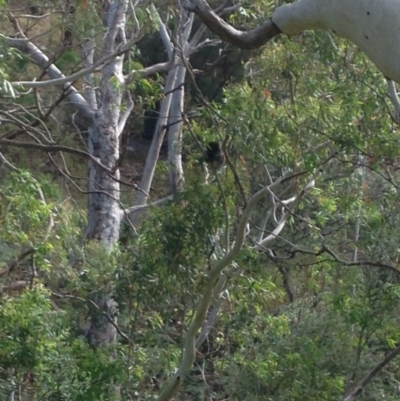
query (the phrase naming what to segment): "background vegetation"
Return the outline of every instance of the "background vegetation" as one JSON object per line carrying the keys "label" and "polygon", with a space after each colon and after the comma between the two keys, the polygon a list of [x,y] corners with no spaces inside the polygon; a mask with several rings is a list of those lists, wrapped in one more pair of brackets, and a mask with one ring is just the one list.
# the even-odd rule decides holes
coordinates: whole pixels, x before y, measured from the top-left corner
{"label": "background vegetation", "polygon": [[[251,196],[291,170],[290,179],[283,182],[274,196],[259,201],[248,223],[249,234],[241,252],[227,268],[226,281],[208,313],[209,330],[196,352],[194,364],[177,396],[176,400],[341,400],[372,369],[399,346],[400,287],[398,223],[400,219],[398,175],[399,128],[391,118],[384,79],[366,57],[351,44],[324,32],[307,32],[295,38],[280,37],[259,51],[241,51],[219,42],[194,54],[186,77],[185,114],[181,145],[185,184],[173,197],[147,208],[140,223],[134,227],[125,219],[119,242],[110,253],[101,243],[84,239],[87,216],[87,158],[75,154],[19,148],[0,141],[2,163],[0,187],[0,399],[61,401],[156,400],[165,384],[179,367],[187,331],[207,283],[210,270],[234,242],[239,219]],[[66,76],[82,68],[81,46],[89,32],[99,38],[98,57],[104,32],[100,4],[88,1],[40,2],[13,1],[2,5],[0,56],[0,139],[6,139],[15,130],[24,130],[14,141],[34,142],[31,129],[50,132],[56,144],[85,151],[87,135],[82,120],[56,86],[30,91],[10,86],[10,82],[32,80],[45,74],[24,53],[6,45],[5,38],[14,34],[17,26],[10,15],[17,19],[20,29],[42,49]],[[129,88],[135,105],[125,130],[130,142],[121,166],[121,203],[126,209],[134,203],[157,119],[167,71],[148,77],[137,77]],[[145,3],[136,14],[144,28],[142,40],[129,51],[126,68],[151,66],[167,57],[150,4]],[[365,400],[399,400],[400,362],[396,359],[384,367],[358,398]],[[227,17],[234,25],[247,27],[257,24],[276,4],[268,1],[248,2]],[[150,192],[151,203],[171,194],[168,178],[167,140],[163,142]],[[280,233],[260,252],[256,248],[260,233],[270,234],[287,210],[281,201],[299,193],[312,180],[316,181],[313,189],[305,192]],[[223,169],[211,170],[207,182],[203,165],[204,151],[209,141],[221,142],[227,161]],[[90,343],[91,327],[111,319],[116,329],[116,342],[97,348]],[[154,6],[172,33],[178,24],[179,3],[159,1]],[[101,308],[100,294],[112,293],[116,303],[106,314]],[[74,82],[79,91],[85,89],[83,79]],[[72,43],[65,43],[68,30],[72,32]],[[66,13],[66,7],[74,7],[74,13]]]}

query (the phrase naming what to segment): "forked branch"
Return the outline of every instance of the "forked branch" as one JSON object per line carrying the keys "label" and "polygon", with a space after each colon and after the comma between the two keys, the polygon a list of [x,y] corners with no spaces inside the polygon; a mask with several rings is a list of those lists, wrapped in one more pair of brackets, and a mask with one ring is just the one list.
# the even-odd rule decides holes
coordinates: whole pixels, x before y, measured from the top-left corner
{"label": "forked branch", "polygon": [[208,281],[196,309],[195,315],[188,329],[185,340],[182,360],[176,374],[171,379],[161,392],[157,401],[170,401],[178,391],[182,384],[183,380],[190,370],[194,362],[196,353],[196,337],[199,330],[203,325],[206,320],[208,310],[212,302],[218,294],[219,288],[218,283],[221,272],[233,262],[243,247],[247,233],[247,225],[251,214],[254,210],[260,200],[269,195],[270,191],[275,189],[281,184],[283,180],[291,175],[290,170],[270,185],[265,187],[255,194],[248,202],[238,223],[234,244],[227,254],[215,263],[208,275]]}
{"label": "forked branch", "polygon": [[281,33],[280,29],[269,19],[264,23],[254,29],[247,31],[241,31],[236,29],[227,23],[213,11],[205,0],[186,0],[183,6],[186,10],[193,12],[198,15],[205,25],[223,40],[235,46],[245,49],[254,49],[263,45],[273,38]]}

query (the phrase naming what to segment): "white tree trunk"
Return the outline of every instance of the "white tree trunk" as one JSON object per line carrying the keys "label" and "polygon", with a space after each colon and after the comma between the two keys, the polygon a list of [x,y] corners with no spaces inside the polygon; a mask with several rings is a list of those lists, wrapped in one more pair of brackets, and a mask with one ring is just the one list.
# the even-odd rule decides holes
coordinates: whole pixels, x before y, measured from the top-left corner
{"label": "white tree trunk", "polygon": [[[119,202],[120,184],[115,180],[119,178],[119,172],[117,168],[113,178],[103,169],[89,161],[89,186],[88,207],[89,215],[86,233],[86,238],[100,240],[110,251],[117,242],[119,238],[120,228],[122,213]],[[89,149],[90,153],[111,169],[115,168],[119,155],[119,140],[116,127],[104,116],[108,115],[102,109],[95,113],[95,119],[89,130]]]}
{"label": "white tree trunk", "polygon": [[[158,159],[160,151],[167,128],[173,91],[175,88],[176,77],[178,68],[177,67],[169,71],[166,82],[164,91],[167,95],[161,103],[160,114],[155,131],[151,146],[150,147],[140,185],[141,190],[138,194],[135,205],[136,207],[145,205],[147,202],[150,189]],[[130,216],[133,225],[137,225],[140,221],[141,209],[138,210]]]}
{"label": "white tree trunk", "polygon": [[184,89],[184,85],[186,73],[186,68],[183,66],[179,66],[175,86],[177,88],[173,94],[171,104],[168,135],[168,150],[169,172],[169,181],[172,194],[174,194],[180,190],[184,182],[184,178],[182,162],[182,137],[183,117]]}

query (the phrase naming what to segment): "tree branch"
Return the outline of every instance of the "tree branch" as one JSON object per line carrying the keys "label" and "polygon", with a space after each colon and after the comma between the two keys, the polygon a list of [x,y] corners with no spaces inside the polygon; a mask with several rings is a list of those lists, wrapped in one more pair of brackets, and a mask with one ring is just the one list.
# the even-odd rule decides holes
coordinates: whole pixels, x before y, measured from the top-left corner
{"label": "tree branch", "polygon": [[325,245],[322,245],[322,246],[321,250],[317,252],[317,254],[328,253],[334,260],[335,261],[343,265],[348,266],[363,266],[382,267],[388,269],[397,274],[400,274],[400,270],[396,267],[395,266],[383,263],[367,261],[363,261],[351,262],[344,260],[340,258],[331,250]]}
{"label": "tree branch", "polygon": [[168,71],[173,68],[177,66],[179,64],[175,63],[172,59],[172,61],[158,63],[140,70],[135,70],[126,76],[125,75],[126,80],[126,84],[128,85],[132,82],[138,77],[147,77],[155,74],[161,72]]}
{"label": "tree branch", "polygon": [[186,10],[193,12],[198,15],[204,24],[212,31],[225,41],[235,46],[245,49],[254,49],[263,45],[273,38],[281,33],[280,29],[269,19],[261,25],[247,32],[241,31],[236,29],[219,17],[211,8],[205,0],[186,0],[183,6]]}
{"label": "tree branch", "polygon": [[17,172],[19,171],[18,168],[17,168],[7,160],[1,152],[0,153],[0,168],[5,167],[12,171]]}
{"label": "tree branch", "polygon": [[380,362],[371,369],[362,379],[357,385],[343,401],[353,401],[365,388],[368,383],[388,364],[397,356],[400,354],[400,344],[392,351]]}
{"label": "tree branch", "polygon": [[13,261],[5,268],[1,270],[0,271],[0,277],[5,275],[9,275],[19,264],[19,263],[27,257],[35,253],[35,249],[33,248],[29,248],[23,252]]}
{"label": "tree branch", "polygon": [[112,171],[101,163],[97,158],[86,152],[81,150],[65,146],[53,144],[46,144],[48,145],[38,143],[28,142],[24,142],[16,141],[5,139],[0,139],[0,144],[9,146],[13,146],[23,148],[32,148],[37,149],[48,152],[65,152],[75,154],[89,158],[92,161],[97,165],[102,168],[110,174],[113,175]]}
{"label": "tree branch", "polygon": [[[64,74],[53,64],[51,64],[49,58],[36,46],[26,38],[22,39],[10,38],[6,38],[7,42],[10,47],[14,47],[33,58],[34,63],[45,70],[50,78],[54,80],[61,78],[61,80],[65,78]],[[74,87],[70,85],[69,81],[65,81],[69,83],[64,83],[64,87],[67,91],[69,97],[82,114],[87,118],[91,120],[93,112],[84,98]],[[24,84],[26,86],[33,82],[19,82],[15,84]],[[39,82],[35,83],[39,84]]]}
{"label": "tree branch", "polygon": [[185,338],[183,356],[177,372],[161,392],[157,401],[169,401],[177,392],[182,384],[183,380],[190,370],[195,360],[196,348],[196,334],[206,320],[208,310],[212,301],[219,295],[217,291],[218,285],[216,283],[222,271],[233,262],[241,250],[245,241],[247,230],[247,225],[250,215],[261,199],[268,195],[271,191],[281,184],[283,180],[291,174],[290,170],[270,185],[263,188],[254,195],[248,202],[244,210],[238,223],[234,244],[224,257],[217,261],[209,273],[206,286],[197,306],[195,315],[189,327]]}

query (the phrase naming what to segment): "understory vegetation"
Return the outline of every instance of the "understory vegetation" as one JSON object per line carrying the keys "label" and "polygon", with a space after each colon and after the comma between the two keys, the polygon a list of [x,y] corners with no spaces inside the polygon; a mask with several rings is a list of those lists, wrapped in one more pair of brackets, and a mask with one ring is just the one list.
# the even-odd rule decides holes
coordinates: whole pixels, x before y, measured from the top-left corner
{"label": "understory vegetation", "polygon": [[[197,48],[185,56],[184,100],[178,115],[173,112],[173,99],[165,117],[163,107],[178,88],[166,89],[173,64],[152,74],[145,69],[168,61],[168,49],[162,36],[167,32],[177,57],[184,53],[183,35],[190,19],[177,2],[127,2],[125,31],[117,34],[122,42],[134,31],[139,38],[124,54],[121,71],[130,77],[123,84],[117,73],[106,79],[107,62],[70,82],[88,100],[92,88],[99,111],[118,90],[122,100],[108,110],[122,114],[133,104],[119,137],[107,149],[119,142],[118,164],[108,167],[109,154],[95,152],[93,129],[63,84],[33,87],[13,83],[49,79],[30,53],[10,44],[13,39],[29,38],[66,77],[89,68],[86,43],[95,42],[94,62],[106,56],[108,32],[101,2],[64,0],[28,2],[20,1],[1,2],[0,33],[0,401],[60,401],[165,400],[167,387],[181,371],[183,380],[173,395],[175,400],[206,401],[309,401],[341,400],[360,384],[359,400],[398,400],[400,395],[400,352],[399,129],[393,118],[384,77],[354,45],[327,32],[306,32],[293,38],[282,36],[257,51],[240,50],[224,43],[205,29]],[[275,1],[245,1],[223,17],[236,26],[253,27],[274,9]],[[113,216],[87,192],[115,201],[122,216],[117,239],[110,247],[104,239],[113,228],[102,223],[93,236],[94,213]],[[212,166],[205,152],[210,142],[220,143],[224,166]],[[107,184],[89,187],[103,173],[118,183],[118,200]],[[187,44],[203,26],[194,18]],[[364,387],[361,381],[374,369],[373,379]],[[145,171],[154,160],[154,177]],[[143,177],[149,177],[149,190],[144,190]],[[191,334],[194,354],[191,360]]]}

